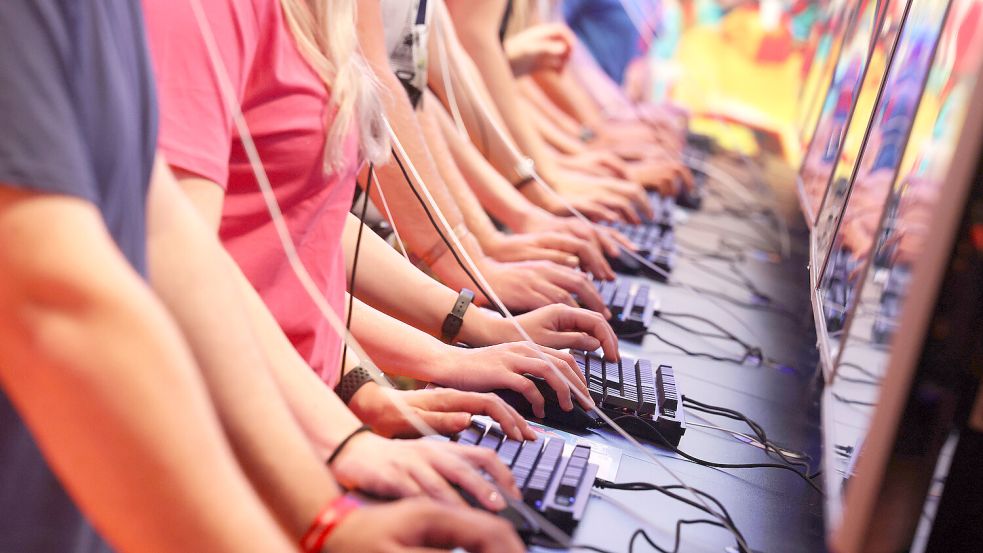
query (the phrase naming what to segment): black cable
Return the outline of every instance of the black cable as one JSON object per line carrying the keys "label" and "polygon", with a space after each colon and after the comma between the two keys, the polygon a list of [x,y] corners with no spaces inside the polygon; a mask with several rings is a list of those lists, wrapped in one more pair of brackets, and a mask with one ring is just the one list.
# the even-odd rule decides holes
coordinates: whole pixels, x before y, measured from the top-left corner
{"label": "black cable", "polygon": [[644,529],[639,529],[634,532],[629,543],[628,553],[634,553],[634,549],[635,543],[638,537],[642,537],[646,542],[660,553],[678,553],[681,542],[681,534],[682,526],[688,524],[707,524],[716,526],[727,529],[725,525],[718,521],[706,519],[679,519],[676,524],[674,547],[670,550],[664,549],[654,542]]}
{"label": "black cable", "polygon": [[856,400],[845,397],[837,393],[833,392],[832,396],[838,401],[845,404],[852,405],[868,407],[874,407],[878,404],[860,400]]}
{"label": "black cable", "polygon": [[463,262],[454,248],[441,229],[426,203],[414,186],[402,162],[393,148],[392,154],[403,176],[406,183],[417,200],[419,202],[431,224],[460,267],[465,273],[476,288],[489,302],[490,307],[504,317],[505,315],[497,305],[491,300],[491,296],[485,290]]}
{"label": "black cable", "polygon": [[798,476],[821,495],[824,495],[823,491],[806,475],[791,466],[777,463],[720,463],[703,459],[690,454],[683,451],[666,439],[656,426],[643,418],[632,415],[623,415],[613,419],[614,423],[620,420],[629,419],[641,422],[647,426],[656,434],[666,447],[686,459],[699,465],[713,468],[730,469],[744,469],[771,468],[788,471]]}
{"label": "black cable", "polygon": [[[600,489],[609,489],[627,491],[656,491],[676,500],[710,515],[722,522],[720,526],[730,531],[735,537],[740,551],[746,552],[742,544],[747,541],[737,527],[729,512],[718,499],[708,493],[698,489],[679,485],[662,486],[646,482],[615,483],[598,477],[594,482],[594,486]],[[704,505],[684,496],[677,494],[673,490],[683,490],[688,491],[712,502],[721,512],[715,512]]]}
{"label": "black cable", "polygon": [[[789,458],[780,447],[768,438],[762,426],[739,411],[700,402],[684,395],[683,400],[684,406],[697,411],[720,416],[744,422],[752,431],[765,448],[766,454],[770,451],[774,452],[782,461],[790,465],[798,466],[810,471],[811,467],[808,463],[802,460]],[[807,478],[814,478],[816,474],[807,474]]]}
{"label": "black cable", "polygon": [[692,351],[684,347],[665,338],[654,331],[649,330],[644,333],[650,335],[656,338],[667,345],[677,350],[690,357],[704,358],[716,361],[733,363],[739,365],[744,365],[747,361],[753,357],[747,350],[742,358],[721,356],[705,352]]}
{"label": "black cable", "polygon": [[[752,356],[764,360],[764,356],[760,347],[750,345],[728,330],[711,320],[707,318],[691,313],[681,313],[662,311],[655,312],[657,317],[666,322],[693,334],[704,337],[730,340],[740,345]],[[692,319],[704,323],[722,333],[718,335],[700,331],[671,320],[672,317]]]}
{"label": "black cable", "polygon": [[349,291],[348,310],[346,318],[346,336],[343,337],[343,347],[341,361],[343,367],[347,354],[347,336],[350,332],[353,310],[353,300],[355,296],[355,290],[356,276],[364,226],[364,220],[366,216],[369,197],[374,175],[374,164],[370,163],[367,175],[367,180],[364,190],[364,196],[359,216],[360,224],[358,229],[351,274],[349,281]]}

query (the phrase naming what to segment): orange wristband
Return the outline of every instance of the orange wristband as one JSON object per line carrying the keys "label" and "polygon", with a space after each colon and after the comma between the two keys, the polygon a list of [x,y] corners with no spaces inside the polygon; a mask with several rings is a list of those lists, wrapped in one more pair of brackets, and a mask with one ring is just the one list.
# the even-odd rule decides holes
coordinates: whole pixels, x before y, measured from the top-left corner
{"label": "orange wristband", "polygon": [[341,522],[353,511],[361,506],[360,502],[347,495],[342,495],[329,502],[319,513],[300,541],[301,550],[305,553],[319,553],[330,535]]}

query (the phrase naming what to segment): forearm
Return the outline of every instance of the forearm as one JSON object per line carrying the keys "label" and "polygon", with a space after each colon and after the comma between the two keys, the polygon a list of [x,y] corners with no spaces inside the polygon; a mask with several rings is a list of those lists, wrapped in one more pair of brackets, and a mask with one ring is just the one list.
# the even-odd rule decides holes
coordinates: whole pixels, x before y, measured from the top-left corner
{"label": "forearm", "polygon": [[523,96],[530,102],[546,117],[565,132],[573,136],[578,136],[582,129],[580,123],[557,106],[546,94],[535,81],[529,78],[522,78],[519,82]]}
{"label": "forearm", "polygon": [[580,124],[592,128],[602,124],[604,120],[604,114],[600,107],[588,93],[582,89],[580,82],[572,78],[569,72],[538,72],[532,76],[534,81],[552,103]]}
{"label": "forearm", "polygon": [[438,161],[438,166],[443,178],[463,215],[468,229],[476,236],[483,247],[501,235],[469,187],[449,149],[443,134],[433,116],[432,112],[435,108],[442,109],[431,100],[419,115],[419,120],[431,152]]}
{"label": "forearm", "polygon": [[518,102],[519,95],[515,79],[497,36],[498,23],[504,13],[505,3],[500,0],[488,0],[478,3],[462,0],[453,0],[446,3],[451,18],[454,22],[460,43],[478,69],[505,124],[520,150],[525,155],[533,159],[542,171],[553,163],[541,138],[529,121],[523,105]]}
{"label": "forearm", "polygon": [[[439,337],[444,319],[454,306],[459,292],[447,287],[428,276],[409,263],[371,231],[365,230],[362,236],[355,286],[356,297],[373,308],[434,337]],[[484,345],[492,340],[491,334],[499,327],[498,317],[481,310],[472,308],[467,310],[458,340],[473,345]],[[349,216],[346,222],[344,239],[349,276],[354,262],[354,247],[360,223],[354,216]]]}
{"label": "forearm", "polygon": [[152,283],[184,332],[201,367],[221,420],[245,471],[268,504],[291,535],[300,536],[326,501],[339,492],[332,479],[294,419],[271,374],[267,360],[257,345],[239,289],[235,284],[234,271],[216,238],[194,211],[189,202],[163,172],[157,172],[151,191],[151,211],[148,256]]}
{"label": "forearm", "polygon": [[350,331],[371,359],[388,374],[408,377],[424,381],[435,380],[434,363],[439,357],[439,352],[443,344],[434,337],[401,322],[357,300],[353,301]]}
{"label": "forearm", "polygon": [[609,113],[635,113],[635,108],[618,84],[613,81],[601,68],[585,46],[580,42],[576,43],[569,62],[567,74],[592,98],[593,102],[601,111],[601,117],[606,119]]}
{"label": "forearm", "polygon": [[458,133],[447,111],[440,106],[432,106],[433,101],[428,107],[443,132],[448,147],[464,177],[481,204],[492,216],[513,230],[520,228],[530,219],[538,215],[542,216],[549,214],[531,202],[498,172],[490,164],[481,154],[472,142],[468,141]]}
{"label": "forearm", "polygon": [[294,348],[259,295],[238,267],[234,267],[233,272],[249,313],[249,320],[261,347],[269,361],[274,379],[295,418],[320,458],[326,459],[342,440],[362,424],[359,420],[318,376]]}
{"label": "forearm", "polygon": [[[47,460],[72,497],[105,538],[119,551],[160,552],[202,550],[229,553],[243,550],[292,551],[291,544],[249,485],[232,455],[185,344],[161,306],[106,239],[104,248],[86,248],[85,237],[106,235],[93,208],[82,225],[74,225],[72,210],[28,213],[21,224],[0,215],[0,266],[4,275],[0,293],[0,383],[24,419]],[[45,221],[35,244],[22,232],[33,222]]]}
{"label": "forearm", "polygon": [[586,152],[587,148],[584,143],[579,140],[576,135],[570,134],[558,126],[539,109],[532,109],[533,105],[524,96],[523,101],[531,108],[529,112],[532,116],[533,122],[545,141],[550,147],[563,154],[577,154]]}

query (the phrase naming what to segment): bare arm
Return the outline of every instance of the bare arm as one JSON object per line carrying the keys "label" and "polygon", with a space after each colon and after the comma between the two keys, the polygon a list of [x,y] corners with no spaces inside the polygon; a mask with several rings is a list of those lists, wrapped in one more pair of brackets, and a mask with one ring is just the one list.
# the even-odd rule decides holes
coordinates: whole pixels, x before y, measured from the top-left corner
{"label": "bare arm", "polygon": [[0,309],[5,315],[0,320],[0,382],[32,430],[48,460],[79,506],[119,551],[293,551],[293,547],[263,505],[238,467],[213,411],[193,359],[178,330],[159,301],[122,258],[93,207],[78,200],[0,189]]}
{"label": "bare arm", "polygon": [[149,257],[152,283],[184,332],[201,367],[221,420],[245,471],[289,534],[298,537],[307,529],[317,512],[338,490],[333,480],[293,417],[271,375],[268,360],[258,345],[239,288],[227,284],[233,282],[234,268],[214,234],[201,219],[163,164],[157,163],[150,204],[150,240]]}
{"label": "bare arm", "polygon": [[[381,30],[382,22],[378,0],[358,1],[357,28],[361,50],[383,88],[383,101],[388,120],[409,158],[401,160],[411,179],[410,162],[416,169],[453,229],[466,222],[446,186],[428,149],[411,104],[402,85],[391,70]],[[454,288],[471,285],[467,276],[450,255],[442,255],[446,250],[438,234],[429,221],[424,209],[414,195],[395,160],[377,168],[379,183],[394,219],[393,223],[398,229],[407,246],[413,253],[429,262],[434,273]],[[477,261],[485,256],[476,240],[470,239],[461,241],[470,255]],[[378,205],[382,204],[377,188],[373,193],[373,201]]]}
{"label": "bare arm", "polygon": [[[358,298],[367,304],[434,337],[440,336],[442,324],[457,299],[458,293],[428,276],[411,265],[372,231],[364,230],[359,253],[359,269],[356,273],[355,291]],[[514,334],[510,326],[500,317],[479,309],[467,309],[458,340],[471,345],[485,345],[510,341]],[[354,247],[361,222],[350,214],[346,220],[344,235],[347,268],[350,276],[354,258]],[[365,333],[380,334],[383,342],[393,340],[382,327],[359,325],[361,337]],[[357,308],[355,313],[363,313],[362,308]],[[398,327],[392,332],[402,332]]]}
{"label": "bare arm", "polygon": [[[252,328],[264,351],[275,379],[294,416],[322,458],[326,458],[339,442],[361,423],[322,381],[297,352],[253,286],[223,248],[221,256],[228,261],[232,278],[246,303]],[[212,233],[217,234],[221,217],[224,195],[222,189],[211,181],[179,172],[181,186]]]}

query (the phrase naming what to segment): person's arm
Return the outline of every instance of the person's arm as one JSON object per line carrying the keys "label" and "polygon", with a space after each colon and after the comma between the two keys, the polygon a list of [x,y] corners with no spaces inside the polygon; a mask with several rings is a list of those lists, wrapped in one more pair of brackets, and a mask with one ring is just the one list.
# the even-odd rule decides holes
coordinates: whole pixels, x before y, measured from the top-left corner
{"label": "person's arm", "polygon": [[[378,0],[358,1],[357,31],[361,51],[382,86],[382,96],[387,118],[409,159],[401,159],[409,177],[413,178],[409,164],[416,168],[452,228],[465,224],[464,218],[451,196],[429,151],[404,88],[391,70],[382,33],[382,19]],[[427,262],[436,275],[453,287],[473,286],[464,271],[453,259],[452,255],[443,255],[447,250],[406,180],[398,164],[393,160],[376,168],[379,186],[373,190],[372,197],[375,204],[381,206],[380,188],[389,207],[396,226],[410,251]],[[476,239],[466,237],[460,241],[475,261],[482,259],[485,255]]]}
{"label": "person's arm", "polygon": [[521,151],[534,160],[541,174],[549,176],[553,163],[542,140],[528,120],[525,108],[518,100],[519,96],[516,82],[504,50],[499,41],[497,30],[505,12],[505,0],[489,0],[477,3],[466,0],[450,0],[444,4],[456,30],[458,42],[477,67],[504,122]]}
{"label": "person's arm", "polygon": [[215,235],[197,214],[162,161],[157,161],[149,204],[150,234],[148,256],[152,284],[182,329],[200,365],[220,417],[245,471],[286,530],[298,539],[307,528],[320,508],[340,491],[299,427],[273,379],[268,362],[251,327],[239,288],[228,284],[234,282],[234,266],[224,252]]}
{"label": "person's arm", "polygon": [[[533,160],[540,177],[578,210],[594,219],[621,220],[636,223],[641,221],[638,211],[651,218],[652,208],[642,187],[633,183],[605,177],[594,177],[565,170],[558,165],[555,158],[525,113],[525,106],[519,100],[517,87],[502,46],[498,41],[496,21],[500,21],[504,8],[504,1],[490,0],[476,4],[462,0],[452,0],[446,4],[464,50],[468,52],[476,65],[520,151]],[[551,192],[536,184],[524,187],[523,191],[531,200],[555,213],[569,215],[564,203],[551,197]]]}
{"label": "person's arm", "polygon": [[51,465],[74,499],[102,534],[120,551],[294,551],[290,541],[256,495],[237,464],[215,416],[194,361],[175,324],[154,295],[123,258],[111,240],[97,210],[86,202],[61,196],[36,194],[0,187],[0,312],[0,382],[29,426]]}

